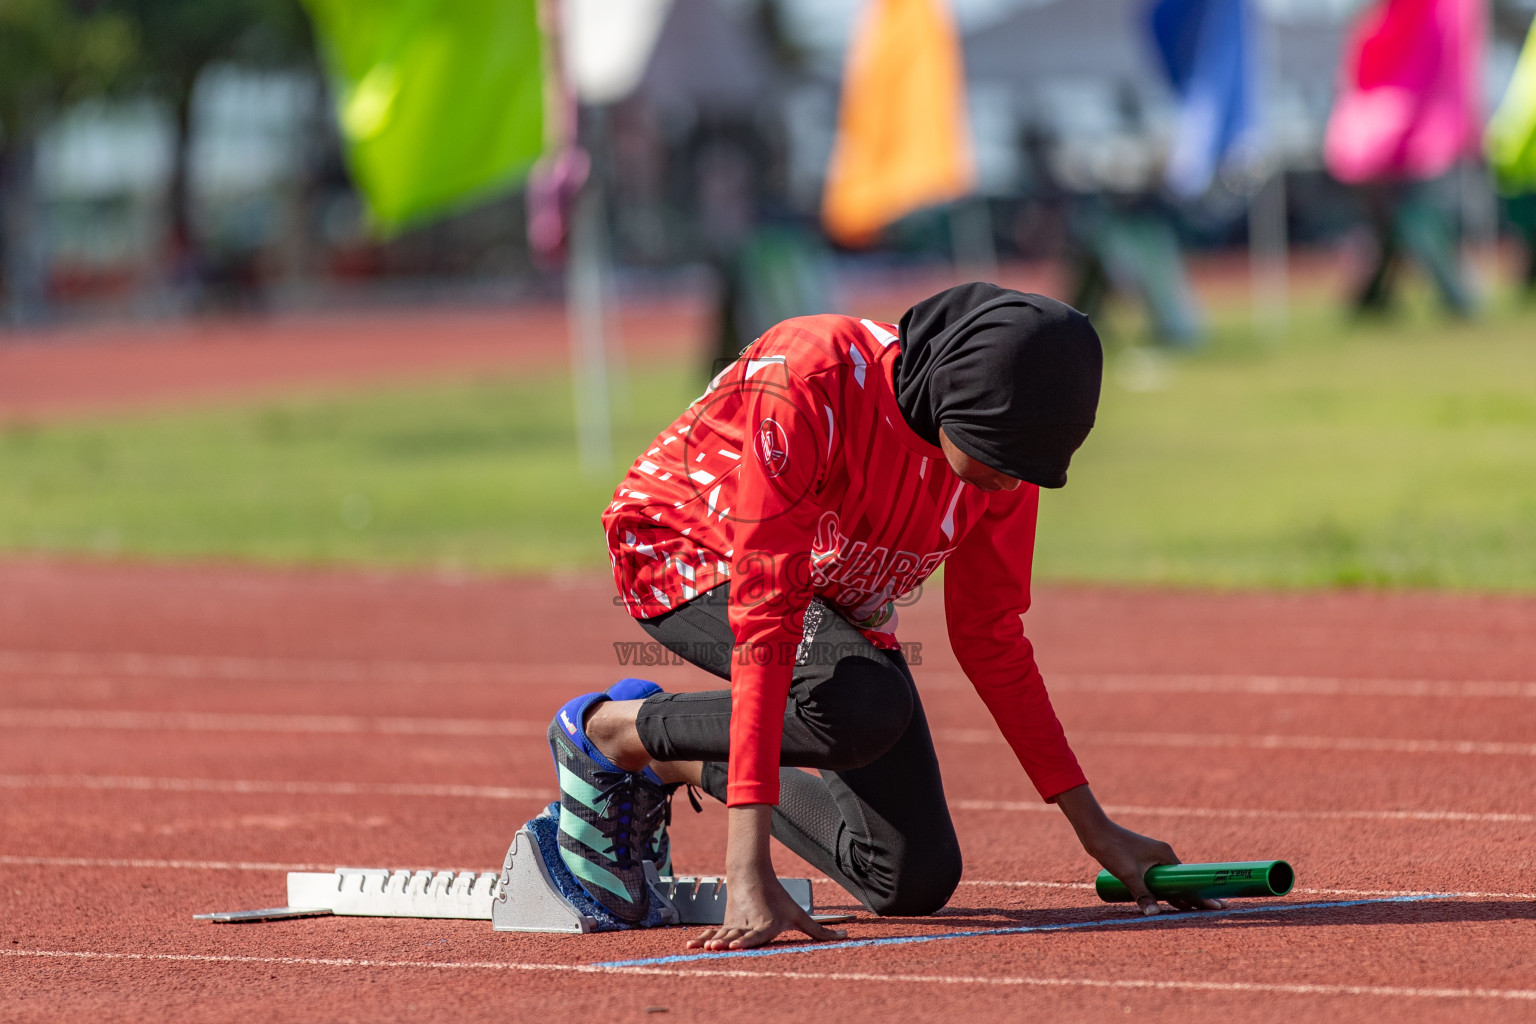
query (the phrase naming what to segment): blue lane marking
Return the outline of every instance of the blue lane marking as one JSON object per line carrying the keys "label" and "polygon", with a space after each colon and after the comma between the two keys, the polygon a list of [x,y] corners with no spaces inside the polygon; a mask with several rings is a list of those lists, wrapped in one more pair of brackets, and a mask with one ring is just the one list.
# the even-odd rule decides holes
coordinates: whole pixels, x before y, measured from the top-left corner
{"label": "blue lane marking", "polygon": [[960,939],[1077,930],[1129,927],[1174,921],[1192,921],[1257,914],[1270,914],[1323,909],[1337,909],[1370,905],[1407,903],[1455,898],[1455,894],[1420,894],[1368,899],[1248,907],[1223,910],[1081,922],[1000,928],[913,936],[903,936],[824,943],[771,946],[748,950],[682,954],[653,958],[595,963],[590,966],[602,968],[645,967],[701,961],[826,952],[840,950],[924,943]]}

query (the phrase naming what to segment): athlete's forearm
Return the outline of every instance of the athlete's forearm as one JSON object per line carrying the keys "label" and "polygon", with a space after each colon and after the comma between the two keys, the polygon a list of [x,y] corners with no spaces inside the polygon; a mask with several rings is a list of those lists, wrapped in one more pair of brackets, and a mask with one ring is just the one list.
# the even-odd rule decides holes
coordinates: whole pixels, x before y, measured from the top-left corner
{"label": "athlete's forearm", "polygon": [[754,884],[763,876],[773,874],[769,843],[773,804],[744,804],[729,807],[727,812],[728,838],[726,861],[727,876],[733,887],[739,882],[748,885]]}
{"label": "athlete's forearm", "polygon": [[[962,664],[1015,755],[1039,793],[1048,796],[1083,786],[1087,781],[1055,712],[1043,680],[1034,664],[1032,647],[1020,636],[1011,656],[998,658],[993,665]],[[961,650],[964,644],[955,644],[955,650]]]}
{"label": "athlete's forearm", "polygon": [[1051,800],[1058,805],[1073,828],[1084,848],[1089,854],[1097,857],[1105,837],[1115,826],[1098,802],[1088,785],[1084,783],[1059,794]]}

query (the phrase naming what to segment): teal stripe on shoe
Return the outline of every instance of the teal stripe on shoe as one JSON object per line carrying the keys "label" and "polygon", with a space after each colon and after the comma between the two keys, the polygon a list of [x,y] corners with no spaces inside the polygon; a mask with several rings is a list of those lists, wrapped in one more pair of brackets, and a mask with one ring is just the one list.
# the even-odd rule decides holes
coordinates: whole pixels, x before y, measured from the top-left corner
{"label": "teal stripe on shoe", "polygon": [[611,839],[605,836],[594,825],[577,815],[562,808],[559,818],[559,830],[601,855],[607,855],[612,851],[613,843]]}
{"label": "teal stripe on shoe", "polygon": [[557,763],[560,790],[562,794],[571,796],[597,814],[602,815],[606,814],[606,809],[598,806],[602,792],[576,774],[563,763]]}
{"label": "teal stripe on shoe", "polygon": [[626,887],[615,875],[581,856],[581,855],[562,846],[560,850],[561,857],[566,866],[576,877],[607,890],[627,902],[631,897]]}
{"label": "teal stripe on shoe", "polygon": [[670,845],[668,841],[666,824],[662,824],[658,830],[651,845],[653,851],[660,851],[665,844],[668,852],[664,863],[657,863],[658,873],[664,875],[671,875],[671,866]]}

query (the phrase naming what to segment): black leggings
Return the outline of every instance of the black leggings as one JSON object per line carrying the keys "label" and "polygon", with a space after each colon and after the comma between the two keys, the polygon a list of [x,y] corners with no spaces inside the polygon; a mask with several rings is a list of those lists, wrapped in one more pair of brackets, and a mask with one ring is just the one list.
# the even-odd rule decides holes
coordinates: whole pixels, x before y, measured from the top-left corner
{"label": "black leggings", "polygon": [[[835,610],[817,600],[809,609],[785,714],[780,777],[781,798],[773,813],[773,836],[852,893],[866,908],[883,915],[925,915],[942,908],[959,882],[962,863],[927,722],[909,669],[900,652],[878,649]],[[703,760],[702,787],[717,800],[725,801],[731,708],[729,689],[705,692],[657,694],[644,702],[637,721],[639,736],[648,753],[660,761]],[[727,583],[641,625],[652,637],[683,658],[729,680],[733,639],[727,616],[729,587]],[[797,768],[819,769],[820,778]]]}

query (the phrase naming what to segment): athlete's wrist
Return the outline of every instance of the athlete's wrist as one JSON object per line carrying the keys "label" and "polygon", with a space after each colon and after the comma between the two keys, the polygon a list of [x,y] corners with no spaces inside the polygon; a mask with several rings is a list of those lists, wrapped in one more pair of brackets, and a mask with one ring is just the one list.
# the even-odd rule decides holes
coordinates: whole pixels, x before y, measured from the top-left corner
{"label": "athlete's wrist", "polygon": [[1067,790],[1053,798],[1073,828],[1085,850],[1096,858],[1111,839],[1117,827],[1100,806],[1089,786],[1085,783]]}
{"label": "athlete's wrist", "polygon": [[746,804],[729,807],[727,813],[728,834],[726,862],[727,875],[749,883],[766,873],[772,873],[772,868],[769,841],[773,806],[768,804]]}

